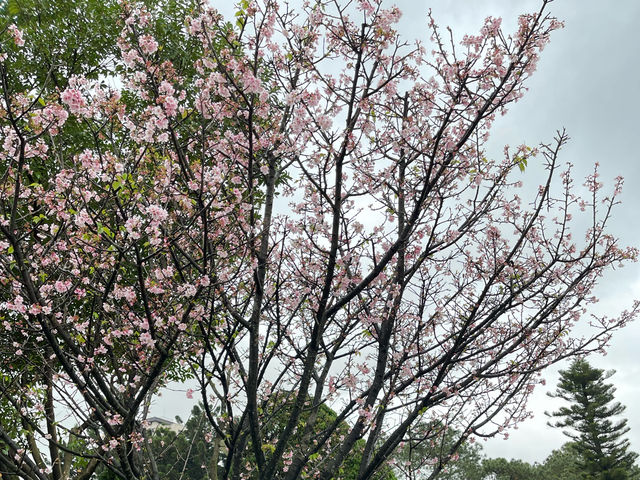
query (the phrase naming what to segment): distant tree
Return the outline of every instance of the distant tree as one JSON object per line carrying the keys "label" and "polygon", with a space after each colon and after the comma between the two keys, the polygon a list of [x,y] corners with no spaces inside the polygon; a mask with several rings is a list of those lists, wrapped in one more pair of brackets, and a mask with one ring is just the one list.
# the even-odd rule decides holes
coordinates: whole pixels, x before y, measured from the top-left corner
{"label": "distant tree", "polygon": [[479,444],[461,440],[460,432],[453,428],[447,428],[437,421],[427,423],[419,423],[411,428],[407,436],[407,441],[394,454],[395,468],[401,478],[409,480],[427,479],[434,480],[480,480],[484,479],[482,465],[483,458],[482,448]]}
{"label": "distant tree", "polygon": [[215,461],[215,449],[219,447],[219,443],[215,441],[215,433],[207,419],[201,405],[195,405],[191,411],[191,415],[180,432],[175,432],[166,428],[161,427],[155,430],[150,436],[153,454],[158,474],[163,480],[199,480],[215,478],[217,473],[217,461]]}
{"label": "distant tree", "polygon": [[482,462],[484,479],[489,480],[547,480],[542,476],[541,466],[537,464],[530,464],[525,461],[517,459],[507,460],[503,458],[494,458],[490,459],[486,459]]}
{"label": "distant tree", "polygon": [[434,480],[482,480],[483,476],[482,463],[483,458],[480,445],[476,443],[472,443],[465,441],[458,447],[456,452],[451,459],[435,476],[431,477]]}
{"label": "distant tree", "polygon": [[626,418],[615,422],[614,418],[626,409],[618,402],[613,402],[616,388],[604,382],[616,372],[593,368],[585,359],[575,359],[568,370],[560,372],[561,377],[556,392],[548,395],[568,401],[571,406],[563,406],[559,410],[547,415],[560,419],[548,424],[554,427],[569,428],[563,433],[573,440],[573,447],[578,454],[578,464],[582,471],[582,477],[586,480],[628,480],[638,454],[629,451],[629,440],[623,437],[629,430]]}
{"label": "distant tree", "polygon": [[541,468],[543,480],[581,480],[581,468],[579,464],[580,455],[575,448],[574,443],[568,442],[563,445],[560,449],[554,450],[546,459]]}
{"label": "distant tree", "polygon": [[[280,391],[271,394],[269,399],[265,401],[261,408],[265,419],[263,435],[264,442],[262,446],[266,456],[270,457],[273,453],[273,444],[286,426],[294,406],[295,392]],[[325,404],[320,405],[317,411],[313,408],[312,399],[308,398],[293,439],[297,446],[310,440],[305,438],[305,427],[309,421],[313,421],[315,425],[312,436],[320,437],[333,428],[338,416],[336,412]],[[343,464],[334,474],[333,478],[341,480],[357,480],[366,441],[362,439],[356,443]],[[327,458],[335,447],[349,431],[350,427],[347,422],[341,421],[326,445],[310,459],[311,468],[318,468],[322,461]],[[391,468],[385,464],[374,476],[374,480],[395,480],[396,478]],[[289,459],[299,452],[293,451],[291,456],[280,458],[280,467],[286,472],[290,463]],[[250,453],[243,461],[255,462],[255,457]],[[249,453],[254,449],[249,448]]]}
{"label": "distant tree", "polygon": [[[167,428],[161,427],[153,431],[149,437],[151,441],[151,448],[159,477],[165,480],[214,480],[218,474],[217,465],[223,465],[228,457],[208,420],[203,405],[194,405],[189,419],[180,432],[175,432]],[[292,406],[289,392],[279,392],[274,394],[280,398],[280,407],[264,413],[271,418],[266,427],[265,440],[277,436],[285,424]],[[345,480],[353,480],[357,478],[361,457],[365,446],[363,441],[357,444],[345,463],[336,473],[334,478]],[[317,422],[318,433],[329,427],[337,417],[335,412],[324,404],[319,410]],[[374,476],[376,480],[396,480],[391,468],[387,466]],[[350,427],[344,421],[336,435],[344,435]],[[268,455],[271,451],[270,443],[264,443],[263,448]],[[313,460],[320,461],[329,452],[322,452]],[[310,409],[303,416],[301,425],[308,420]],[[255,461],[253,457],[248,457],[246,461]],[[286,459],[282,459],[283,467],[286,463]]]}
{"label": "distant tree", "polygon": [[[572,442],[567,442],[559,449],[552,451],[540,468],[543,480],[582,480],[583,467],[581,467],[581,456]],[[627,473],[627,480],[640,480],[640,468],[635,464]]]}

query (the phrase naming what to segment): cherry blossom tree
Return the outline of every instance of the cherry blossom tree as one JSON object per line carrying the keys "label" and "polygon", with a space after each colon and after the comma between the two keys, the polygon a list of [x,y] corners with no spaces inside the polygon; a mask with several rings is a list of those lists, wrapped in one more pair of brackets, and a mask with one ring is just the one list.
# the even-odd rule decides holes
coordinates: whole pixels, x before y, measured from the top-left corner
{"label": "cherry blossom tree", "polygon": [[[0,468],[4,477],[39,479],[90,478],[98,465],[117,479],[159,478],[144,426],[151,398],[170,380],[192,378],[201,397],[221,466],[218,478],[335,478],[356,444],[360,450],[357,479],[373,478],[403,442],[434,442],[459,431],[448,452],[429,466],[435,476],[460,445],[474,437],[494,435],[527,418],[526,401],[544,368],[564,358],[604,348],[612,332],[634,317],[639,305],[612,318],[586,316],[596,282],[607,267],[636,259],[636,249],[622,247],[606,230],[623,179],[607,194],[595,171],[584,181],[586,196],[577,195],[570,167],[560,163],[559,152],[569,137],[561,130],[550,144],[505,148],[502,158],[491,158],[485,147],[494,118],[520,98],[552,31],[562,25],[548,13],[549,0],[542,0],[539,11],[521,16],[515,33],[502,32],[500,19],[488,18],[478,34],[457,38],[428,18],[432,49],[404,41],[395,29],[401,12],[378,1],[307,1],[298,7],[272,0],[239,2],[236,18],[229,22],[203,1],[168,23],[162,7],[125,0],[113,70],[102,77],[70,76],[59,89],[42,82],[19,90],[15,68],[30,39],[14,24],[6,26],[2,39],[2,164],[0,172],[1,391]],[[546,179],[530,196],[521,185],[522,169],[534,162],[545,167]],[[337,413],[333,422],[319,422],[324,406]]]}

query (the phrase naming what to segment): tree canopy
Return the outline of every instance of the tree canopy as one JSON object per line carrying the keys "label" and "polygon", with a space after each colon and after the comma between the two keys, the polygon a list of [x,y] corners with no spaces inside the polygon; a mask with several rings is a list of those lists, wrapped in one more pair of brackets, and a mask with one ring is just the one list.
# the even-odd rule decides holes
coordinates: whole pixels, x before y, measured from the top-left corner
{"label": "tree canopy", "polygon": [[[616,316],[599,318],[584,337],[572,331],[594,299],[592,291],[605,268],[636,259],[636,249],[623,247],[607,230],[623,180],[606,193],[595,166],[582,197],[573,187],[572,171],[558,157],[569,136],[564,132],[537,147],[522,145],[495,158],[485,150],[493,120],[522,96],[542,50],[561,23],[548,12],[550,0],[541,0],[538,11],[520,16],[515,32],[503,32],[499,19],[488,17],[477,35],[444,34],[432,17],[427,18],[432,48],[403,39],[397,29],[401,13],[381,0],[342,2],[315,0],[296,6],[273,0],[239,1],[234,18],[226,19],[205,1],[12,0],[3,4],[0,44],[0,407],[0,470],[4,478],[37,480],[88,479],[95,474],[133,480],[162,478],[145,420],[154,397],[171,380],[195,382],[211,441],[220,441],[221,479],[328,479],[343,474],[359,480],[385,476],[394,451],[409,442],[413,449],[445,439],[452,447],[436,460],[441,468],[470,437],[496,435],[528,417],[525,404],[543,369],[563,359],[604,348],[612,332],[636,316],[638,304]],[[529,197],[521,188],[523,170],[535,160],[547,176]],[[588,223],[583,235],[575,235],[574,217]]]}

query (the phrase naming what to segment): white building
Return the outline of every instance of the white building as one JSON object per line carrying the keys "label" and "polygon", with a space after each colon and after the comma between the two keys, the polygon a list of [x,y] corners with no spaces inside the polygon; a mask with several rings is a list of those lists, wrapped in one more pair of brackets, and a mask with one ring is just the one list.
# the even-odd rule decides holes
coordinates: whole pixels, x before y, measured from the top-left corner
{"label": "white building", "polygon": [[146,419],[148,425],[147,429],[153,431],[159,428],[164,428],[174,432],[178,433],[185,427],[181,424],[177,423],[158,417],[150,417]]}

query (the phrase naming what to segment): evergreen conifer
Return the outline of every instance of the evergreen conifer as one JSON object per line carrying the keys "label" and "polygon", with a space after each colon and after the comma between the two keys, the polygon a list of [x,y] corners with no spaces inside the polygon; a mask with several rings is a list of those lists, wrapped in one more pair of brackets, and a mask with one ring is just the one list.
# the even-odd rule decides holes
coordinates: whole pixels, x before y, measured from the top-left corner
{"label": "evergreen conifer", "polygon": [[551,397],[560,398],[571,403],[548,415],[556,420],[548,424],[554,427],[567,428],[563,433],[573,440],[584,480],[630,480],[637,454],[629,451],[629,440],[623,437],[629,430],[626,419],[615,420],[626,408],[618,402],[614,402],[615,386],[604,382],[616,372],[603,370],[594,368],[584,359],[576,359],[567,370],[560,372],[561,378],[555,393],[549,393]]}

